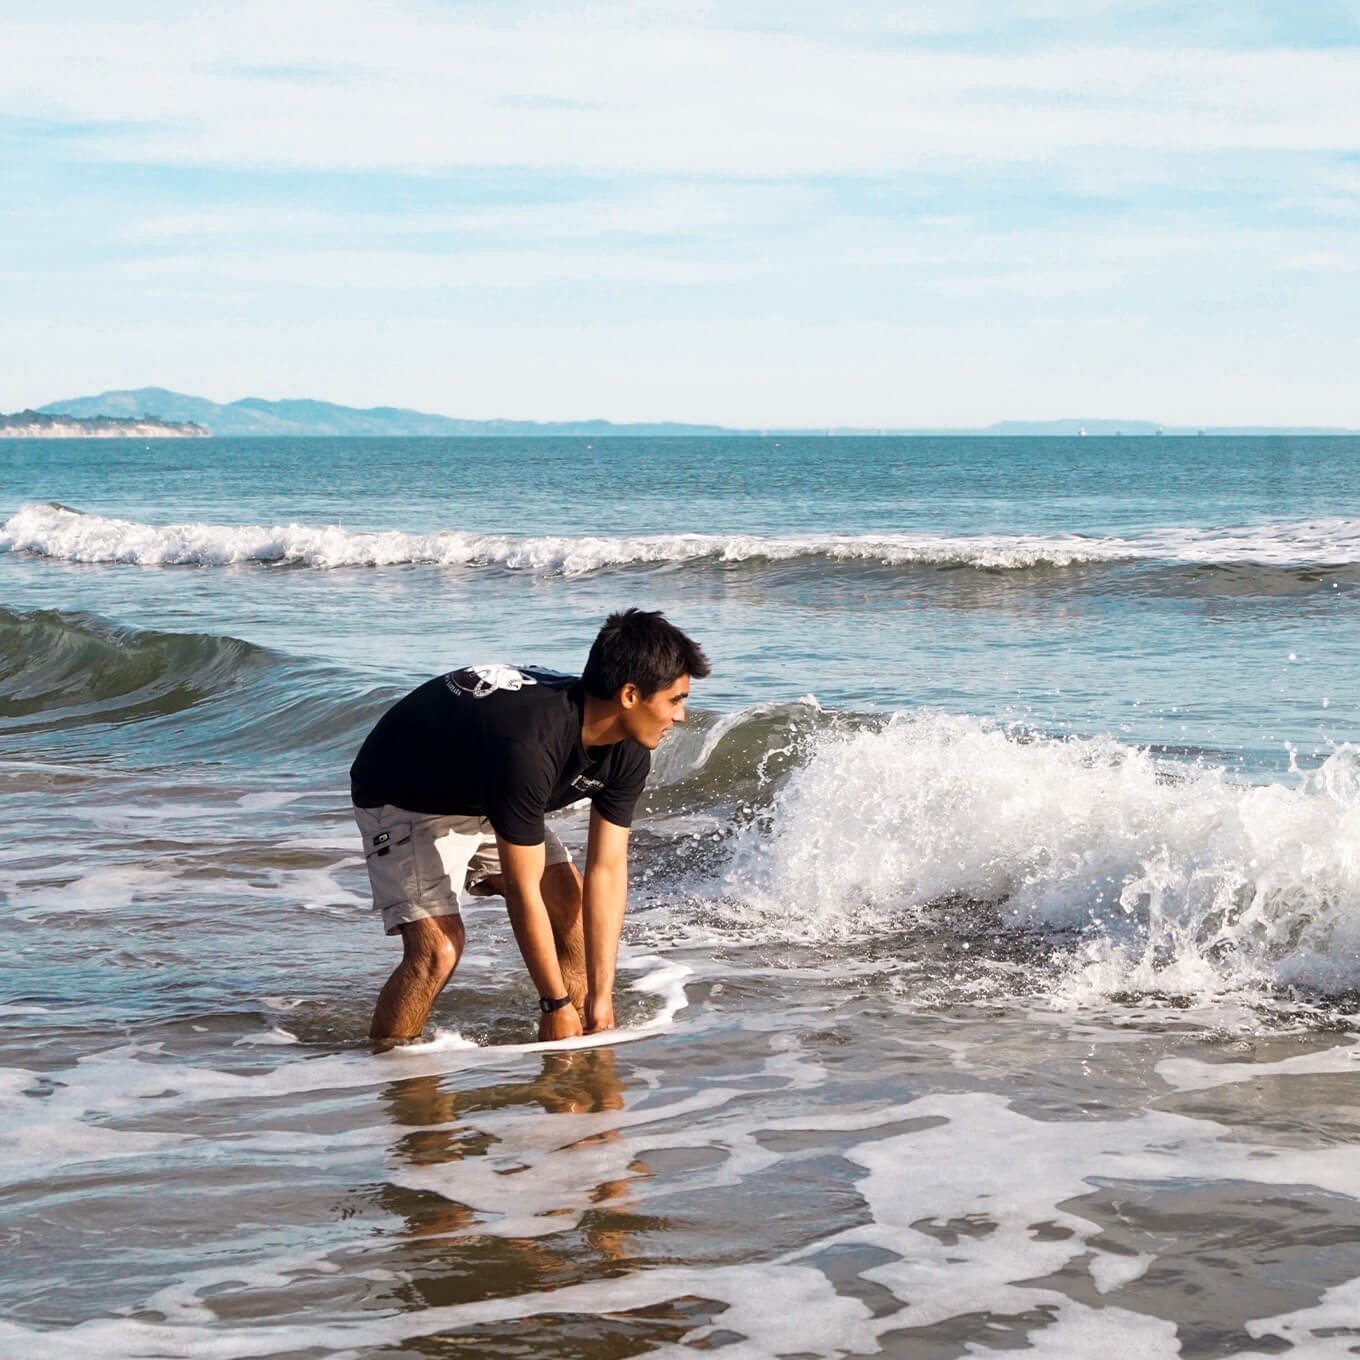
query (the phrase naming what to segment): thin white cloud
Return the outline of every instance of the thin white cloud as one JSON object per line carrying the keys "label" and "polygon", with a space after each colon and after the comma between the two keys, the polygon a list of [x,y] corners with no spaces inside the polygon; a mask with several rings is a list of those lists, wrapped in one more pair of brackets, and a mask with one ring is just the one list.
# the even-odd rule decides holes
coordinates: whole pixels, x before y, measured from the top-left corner
{"label": "thin white cloud", "polygon": [[646,283],[665,286],[690,286],[750,275],[748,270],[722,260],[601,248],[569,255],[557,250],[476,251],[453,253],[330,250],[326,251],[298,250],[167,253],[123,265],[124,276],[138,284],[170,279],[304,289],[364,288],[427,293],[437,289],[466,288],[527,289],[547,283]]}
{"label": "thin white cloud", "polygon": [[0,49],[0,108],[15,116],[59,119],[94,127],[88,146],[101,157],[158,163],[432,171],[479,166],[758,176],[895,171],[969,161],[1035,161],[1089,148],[1154,151],[1345,150],[1360,146],[1360,52],[1064,45],[1012,55],[864,44],[834,30],[820,35],[759,33],[674,17],[642,23],[611,5],[586,25],[572,10],[521,11],[514,24],[470,21],[461,10],[307,2],[280,6],[244,1],[159,23],[12,21]]}
{"label": "thin white cloud", "polygon": [[0,112],[31,128],[24,191],[5,203],[0,275],[12,283],[0,374],[10,405],[147,382],[213,392],[301,394],[485,415],[715,418],[731,423],[966,424],[1070,410],[1115,411],[1181,423],[1266,420],[1353,424],[1354,218],[1360,214],[1360,49],[1319,50],[1226,0],[1184,10],[1128,0],[929,0],[907,5],[777,0],[550,4],[235,0],[216,7],[50,0],[44,18],[0,19]]}
{"label": "thin white cloud", "polygon": [[1351,274],[1360,272],[1360,261],[1355,254],[1347,255],[1337,251],[1320,250],[1306,252],[1286,257],[1280,263],[1280,268],[1287,273]]}
{"label": "thin white cloud", "polygon": [[326,246],[349,239],[449,237],[448,246],[462,249],[485,248],[485,238],[524,240],[625,240],[631,237],[665,237],[785,226],[816,213],[817,196],[802,186],[721,184],[705,186],[645,183],[620,183],[608,197],[602,193],[569,201],[468,203],[456,208],[397,208],[378,202],[345,210],[287,206],[275,203],[237,204],[209,210],[158,212],[135,211],[119,229],[120,238],[132,243],[181,244],[197,241],[305,238]]}

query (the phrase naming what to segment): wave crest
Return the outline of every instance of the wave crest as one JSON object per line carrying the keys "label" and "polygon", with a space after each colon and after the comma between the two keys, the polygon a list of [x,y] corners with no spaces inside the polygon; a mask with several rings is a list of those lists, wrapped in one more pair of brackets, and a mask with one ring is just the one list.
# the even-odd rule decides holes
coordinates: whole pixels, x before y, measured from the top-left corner
{"label": "wave crest", "polygon": [[967,536],[916,534],[847,535],[817,534],[778,536],[688,533],[622,536],[513,536],[444,531],[422,534],[352,530],[336,525],[237,526],[201,523],[154,525],[84,513],[54,504],[22,506],[0,529],[0,549],[78,563],[222,566],[251,563],[329,568],[422,565],[498,568],[559,576],[575,576],[604,569],[656,565],[782,562],[801,559],[894,566],[961,567],[1013,571],[1143,561],[1205,566],[1243,564],[1289,566],[1360,564],[1360,520],[1325,520],[1230,529],[1169,528],[1129,537],[1091,537],[1070,533]]}
{"label": "wave crest", "polygon": [[93,723],[118,723],[179,712],[233,685],[246,668],[263,663],[269,655],[265,650],[234,638],[200,634],[177,634],[116,628],[90,616],[49,611],[16,613],[0,608],[0,716],[9,728],[28,732],[56,730]]}
{"label": "wave crest", "polygon": [[[399,692],[390,686],[376,688],[325,662],[290,657],[230,636],[165,632],[118,627],[90,615],[52,611],[18,613],[0,608],[0,727],[29,753],[42,743],[66,756],[96,754],[145,766],[163,762],[181,769],[187,760],[244,761],[257,773],[267,762],[295,769],[305,754],[342,770],[368,727]],[[139,724],[137,739],[130,740],[127,726]]]}

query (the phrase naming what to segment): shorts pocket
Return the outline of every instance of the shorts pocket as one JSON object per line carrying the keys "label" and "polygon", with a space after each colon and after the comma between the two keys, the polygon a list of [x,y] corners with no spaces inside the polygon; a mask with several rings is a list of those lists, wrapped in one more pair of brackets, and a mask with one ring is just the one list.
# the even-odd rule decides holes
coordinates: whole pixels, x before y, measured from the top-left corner
{"label": "shorts pocket", "polygon": [[413,824],[409,822],[391,822],[363,836],[364,849],[375,906],[380,910],[417,900],[420,895],[420,879],[412,834]]}

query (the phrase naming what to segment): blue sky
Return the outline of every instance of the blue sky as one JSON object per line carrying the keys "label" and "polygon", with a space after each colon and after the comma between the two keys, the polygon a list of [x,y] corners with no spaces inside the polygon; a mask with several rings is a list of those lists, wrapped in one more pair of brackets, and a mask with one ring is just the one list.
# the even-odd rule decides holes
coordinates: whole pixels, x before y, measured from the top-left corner
{"label": "blue sky", "polygon": [[309,395],[356,405],[397,404],[470,417],[680,419],[742,424],[975,425],[1002,418],[1137,417],[1180,423],[1360,424],[1360,9],[1352,3],[1080,3],[1076,0],[974,0],[906,5],[737,0],[722,4],[308,3],[101,6],[50,2],[41,17],[0,17],[0,308],[0,410],[116,387],[161,385],[218,399]]}

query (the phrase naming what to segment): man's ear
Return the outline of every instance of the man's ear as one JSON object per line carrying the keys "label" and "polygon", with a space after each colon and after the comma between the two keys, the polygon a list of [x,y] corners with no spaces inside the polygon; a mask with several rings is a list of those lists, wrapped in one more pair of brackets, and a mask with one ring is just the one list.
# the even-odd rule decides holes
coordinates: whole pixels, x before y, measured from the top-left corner
{"label": "man's ear", "polygon": [[622,708],[629,709],[641,701],[642,695],[635,683],[628,682],[619,690],[618,701]]}

